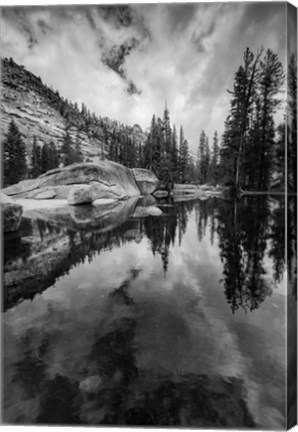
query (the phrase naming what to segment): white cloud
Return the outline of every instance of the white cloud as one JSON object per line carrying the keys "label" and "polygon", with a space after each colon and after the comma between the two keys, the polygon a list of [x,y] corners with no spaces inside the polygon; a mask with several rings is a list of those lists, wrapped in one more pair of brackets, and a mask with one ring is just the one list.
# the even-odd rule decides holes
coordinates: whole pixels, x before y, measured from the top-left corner
{"label": "white cloud", "polygon": [[[3,14],[2,39],[2,56],[11,56],[60,92],[64,96],[79,103],[85,102],[90,109],[100,115],[110,117],[131,124],[138,123],[144,128],[149,126],[153,113],[162,116],[165,98],[170,109],[171,118],[178,128],[182,124],[192,150],[196,151],[199,134],[203,128],[211,138],[216,128],[221,134],[229,107],[226,89],[231,88],[234,74],[241,63],[244,50],[248,45],[255,50],[262,45],[272,48],[284,56],[284,20],[282,4],[249,4],[200,3],[179,5],[133,5],[127,16],[120,16],[110,10],[98,7],[28,8],[5,9]],[[124,59],[123,67],[127,76],[127,81],[102,62],[103,56],[108,54],[112,47],[121,45],[134,37],[139,42]],[[131,95],[127,93],[128,80],[132,80],[142,93]]]}

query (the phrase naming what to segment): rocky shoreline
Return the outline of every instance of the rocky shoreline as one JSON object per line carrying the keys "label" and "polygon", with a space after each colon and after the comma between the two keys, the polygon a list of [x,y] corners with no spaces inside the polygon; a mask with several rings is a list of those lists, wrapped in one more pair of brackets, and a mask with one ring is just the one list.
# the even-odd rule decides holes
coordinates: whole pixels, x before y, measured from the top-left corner
{"label": "rocky shoreline", "polygon": [[[222,196],[223,188],[204,185],[176,184],[171,191],[159,189],[160,183],[156,176],[149,170],[138,168],[131,169],[117,163],[109,161],[102,161],[98,163],[80,163],[49,171],[35,179],[25,180],[5,188],[1,192],[1,204],[3,219],[4,232],[10,232],[18,230],[21,222],[23,212],[36,211],[55,213],[67,212],[72,213],[67,207],[82,205],[92,205],[99,210],[102,205],[119,200],[126,200],[133,197],[138,199],[142,196],[152,196],[153,201],[171,196],[175,201],[189,199],[205,199],[211,196]],[[145,216],[152,215],[157,216],[162,212],[153,204],[149,209],[142,210],[140,215]]]}

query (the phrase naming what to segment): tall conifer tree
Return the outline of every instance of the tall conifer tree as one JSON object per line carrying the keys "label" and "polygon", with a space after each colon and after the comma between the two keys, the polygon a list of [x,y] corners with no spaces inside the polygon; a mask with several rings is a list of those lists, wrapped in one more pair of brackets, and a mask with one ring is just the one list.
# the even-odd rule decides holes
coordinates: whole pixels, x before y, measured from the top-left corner
{"label": "tall conifer tree", "polygon": [[33,141],[32,151],[31,156],[31,165],[30,174],[31,178],[35,178],[39,176],[41,173],[41,151],[40,147],[37,143],[36,136],[34,136]]}
{"label": "tall conifer tree", "polygon": [[9,124],[8,132],[5,139],[3,143],[3,153],[4,183],[4,187],[18,182],[26,178],[27,172],[26,148],[19,130],[17,126],[13,120]]}

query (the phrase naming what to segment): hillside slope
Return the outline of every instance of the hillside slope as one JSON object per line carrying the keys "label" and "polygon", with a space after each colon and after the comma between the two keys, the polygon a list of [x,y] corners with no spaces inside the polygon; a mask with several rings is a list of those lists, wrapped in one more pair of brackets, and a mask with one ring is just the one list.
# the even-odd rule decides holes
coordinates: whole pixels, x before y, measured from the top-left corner
{"label": "hillside slope", "polygon": [[134,139],[136,144],[143,144],[147,136],[138,125],[131,127],[105,117],[99,117],[89,111],[86,106],[78,107],[77,105],[60,96],[58,92],[48,87],[42,83],[41,79],[25,69],[25,67],[17,64],[11,59],[3,58],[1,62],[1,140],[3,140],[11,120],[15,121],[24,139],[28,154],[30,154],[33,142],[34,135],[40,145],[53,141],[59,148],[67,129],[74,143],[77,139],[81,144],[81,150],[85,159],[95,162],[102,152],[106,153],[111,142],[113,132],[119,134],[124,133]]}

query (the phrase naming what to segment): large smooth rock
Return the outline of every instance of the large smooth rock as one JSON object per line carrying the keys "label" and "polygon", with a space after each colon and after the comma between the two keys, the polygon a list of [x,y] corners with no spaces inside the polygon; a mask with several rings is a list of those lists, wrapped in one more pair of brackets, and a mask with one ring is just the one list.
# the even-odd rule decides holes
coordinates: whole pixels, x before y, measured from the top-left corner
{"label": "large smooth rock", "polygon": [[35,199],[43,200],[48,199],[52,199],[56,197],[57,193],[52,189],[46,189],[42,191],[35,196]]}
{"label": "large smooth rock", "polygon": [[20,226],[22,217],[23,210],[22,206],[16,203],[8,196],[1,192],[1,208],[2,214],[3,228],[4,232],[12,232],[18,230]]}
{"label": "large smooth rock", "polygon": [[68,203],[72,205],[93,203],[94,199],[94,194],[93,189],[91,185],[77,185],[72,188],[69,193],[68,198]]}
{"label": "large smooth rock", "polygon": [[94,193],[94,199],[107,198],[121,199],[140,195],[140,190],[137,185],[134,175],[131,169],[117,163],[109,161],[101,161],[97,163],[85,163],[75,164],[62,168],[51,170],[35,179],[23,181],[17,184],[4,189],[5,194],[19,198],[31,198],[35,199],[43,192],[50,190],[55,193],[55,199],[67,199],[71,189],[75,185],[92,185]]}
{"label": "large smooth rock", "polygon": [[137,184],[142,194],[152,194],[157,188],[159,184],[159,181],[155,174],[149,170],[140,168],[133,168],[133,173]]}

